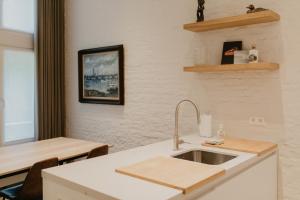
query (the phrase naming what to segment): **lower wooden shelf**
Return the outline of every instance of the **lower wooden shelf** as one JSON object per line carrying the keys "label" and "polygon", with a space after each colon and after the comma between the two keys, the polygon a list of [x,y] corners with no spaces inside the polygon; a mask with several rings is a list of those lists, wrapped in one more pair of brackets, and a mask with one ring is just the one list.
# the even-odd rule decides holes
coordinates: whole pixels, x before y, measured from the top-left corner
{"label": "lower wooden shelf", "polygon": [[273,63],[251,63],[247,64],[237,64],[217,65],[199,65],[188,67],[184,67],[184,71],[187,72],[195,72],[204,73],[223,72],[242,71],[246,71],[265,70],[278,70],[279,68],[279,64]]}

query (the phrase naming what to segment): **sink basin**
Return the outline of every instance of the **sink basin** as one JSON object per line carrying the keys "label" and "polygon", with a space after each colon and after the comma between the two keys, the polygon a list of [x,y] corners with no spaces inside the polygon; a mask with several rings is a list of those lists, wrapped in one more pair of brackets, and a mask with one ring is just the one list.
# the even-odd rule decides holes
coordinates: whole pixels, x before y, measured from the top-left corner
{"label": "sink basin", "polygon": [[222,164],[235,158],[236,158],[236,156],[218,153],[200,150],[195,150],[187,152],[186,152],[172,157],[176,158],[202,163],[212,165],[217,165]]}

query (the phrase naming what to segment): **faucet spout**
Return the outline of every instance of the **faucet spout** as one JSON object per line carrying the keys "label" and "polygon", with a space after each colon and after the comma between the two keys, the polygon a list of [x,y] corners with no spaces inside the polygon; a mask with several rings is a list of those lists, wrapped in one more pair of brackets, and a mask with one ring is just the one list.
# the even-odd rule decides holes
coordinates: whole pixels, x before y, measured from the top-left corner
{"label": "faucet spout", "polygon": [[179,139],[179,112],[182,104],[186,102],[191,103],[194,107],[196,111],[197,121],[198,126],[200,123],[200,112],[198,106],[192,101],[187,99],[179,102],[176,107],[175,114],[175,126],[174,139],[173,137],[174,143],[174,150],[179,150],[179,145],[183,143],[184,141]]}

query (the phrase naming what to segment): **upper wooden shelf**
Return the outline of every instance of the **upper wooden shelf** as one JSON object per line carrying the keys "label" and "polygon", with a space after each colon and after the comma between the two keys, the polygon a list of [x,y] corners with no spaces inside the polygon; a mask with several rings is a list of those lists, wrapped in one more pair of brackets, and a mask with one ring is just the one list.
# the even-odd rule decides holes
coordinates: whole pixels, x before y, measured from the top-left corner
{"label": "upper wooden shelf", "polygon": [[259,12],[256,13],[246,14],[241,15],[222,18],[211,20],[196,23],[186,24],[184,25],[184,29],[187,30],[194,32],[203,32],[213,30],[229,28],[242,26],[256,24],[272,22],[281,20],[280,19],[280,15],[273,11],[269,10],[265,11]]}
{"label": "upper wooden shelf", "polygon": [[248,64],[237,64],[217,65],[200,65],[189,67],[184,67],[184,71],[187,72],[197,72],[204,73],[219,72],[246,71],[265,70],[275,70],[279,69],[279,64],[273,63],[250,63]]}

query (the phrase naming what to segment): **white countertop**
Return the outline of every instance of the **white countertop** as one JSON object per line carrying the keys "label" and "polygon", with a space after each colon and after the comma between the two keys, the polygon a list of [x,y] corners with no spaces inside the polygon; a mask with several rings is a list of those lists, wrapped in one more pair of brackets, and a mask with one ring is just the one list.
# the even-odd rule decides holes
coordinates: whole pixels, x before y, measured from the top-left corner
{"label": "white countertop", "polygon": [[[183,137],[183,138],[187,143],[181,145],[181,151],[173,151],[173,141],[169,140],[112,154],[92,159],[77,162],[49,169],[43,171],[43,178],[50,179],[66,186],[85,193],[96,198],[101,199],[101,197],[111,197],[111,199],[134,200],[146,200],[187,199],[191,199],[208,189],[215,186],[223,180],[243,170],[262,159],[264,157],[258,157],[254,154],[240,152],[201,146],[201,144],[205,139],[195,135]],[[128,176],[120,174],[115,172],[115,169],[132,164],[158,156],[170,156],[178,154],[192,149],[200,149],[236,155],[238,157],[219,166],[223,167],[226,170],[226,174],[222,177],[212,182],[188,195],[183,195],[181,191]]]}

